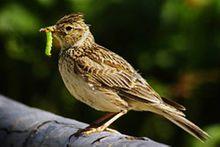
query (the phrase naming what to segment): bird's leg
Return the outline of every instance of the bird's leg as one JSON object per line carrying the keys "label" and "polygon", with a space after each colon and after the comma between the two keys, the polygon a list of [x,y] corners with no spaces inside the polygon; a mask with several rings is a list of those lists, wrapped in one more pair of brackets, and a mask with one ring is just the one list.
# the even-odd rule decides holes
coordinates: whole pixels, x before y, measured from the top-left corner
{"label": "bird's leg", "polygon": [[112,113],[108,113],[103,116],[100,118],[91,123],[90,125],[83,129],[78,130],[78,131],[73,135],[78,136],[83,132],[85,132],[93,129],[99,127],[99,124],[104,121],[105,121],[110,118],[119,113],[115,113],[111,112]]}
{"label": "bird's leg", "polygon": [[112,113],[108,113],[103,116],[100,118],[91,123],[87,128],[90,128],[97,127],[97,125],[106,120],[112,117],[116,114],[118,113],[116,113],[110,112]]}
{"label": "bird's leg", "polygon": [[[101,132],[105,130],[116,120],[120,117],[127,113],[127,110],[124,110],[120,112],[115,114],[113,117],[102,125],[96,128],[91,128],[88,130],[81,132],[86,135],[87,135],[98,132]],[[109,129],[108,130],[108,131],[113,132],[118,132],[110,129]]]}

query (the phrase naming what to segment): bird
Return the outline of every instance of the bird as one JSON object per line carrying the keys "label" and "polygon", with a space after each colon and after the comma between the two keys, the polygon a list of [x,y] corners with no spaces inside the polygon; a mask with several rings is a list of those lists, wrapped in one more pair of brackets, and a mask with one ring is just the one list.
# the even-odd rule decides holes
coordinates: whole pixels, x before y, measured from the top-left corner
{"label": "bird", "polygon": [[54,25],[40,29],[41,32],[51,32],[53,37],[60,47],[58,63],[58,68],[65,86],[73,97],[82,102],[99,111],[107,112],[108,113],[80,132],[88,135],[92,133],[99,132],[107,130],[110,125],[119,118],[131,110],[136,111],[148,111],[159,115],[169,120],[181,128],[201,141],[205,141],[209,138],[208,134],[186,118],[184,113],[185,107],[169,99],[160,96],[148,83],[127,61],[117,54],[106,48],[96,43],[93,35],[90,30],[90,25],[86,24],[83,13],[70,13],[72,14],[66,15],[57,21]]}

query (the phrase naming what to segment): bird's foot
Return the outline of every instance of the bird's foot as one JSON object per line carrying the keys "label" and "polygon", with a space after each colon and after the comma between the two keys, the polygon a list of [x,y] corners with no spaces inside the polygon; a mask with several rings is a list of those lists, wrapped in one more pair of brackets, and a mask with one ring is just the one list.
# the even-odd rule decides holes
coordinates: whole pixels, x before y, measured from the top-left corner
{"label": "bird's foot", "polygon": [[104,126],[100,126],[96,128],[87,128],[86,130],[82,131],[83,136],[84,135],[88,135],[87,136],[94,133],[98,133],[103,131],[107,128]]}
{"label": "bird's foot", "polygon": [[84,129],[82,129],[76,132],[75,135],[75,136],[86,135],[86,136],[90,135],[94,133],[98,133],[104,131],[106,131],[112,133],[117,133],[118,135],[119,132],[113,129],[107,128],[105,127],[107,126],[100,126],[96,128],[88,127]]}
{"label": "bird's foot", "polygon": [[119,134],[121,133],[116,130],[108,128],[106,128],[105,131],[107,131],[111,133],[114,133]]}

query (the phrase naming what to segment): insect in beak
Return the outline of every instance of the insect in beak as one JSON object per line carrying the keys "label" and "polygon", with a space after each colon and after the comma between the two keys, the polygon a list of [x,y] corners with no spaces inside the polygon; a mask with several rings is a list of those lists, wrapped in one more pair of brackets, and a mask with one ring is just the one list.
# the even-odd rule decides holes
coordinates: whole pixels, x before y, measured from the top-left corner
{"label": "insect in beak", "polygon": [[38,31],[43,32],[54,32],[55,30],[55,26],[48,26],[50,27],[42,28]]}
{"label": "insect in beak", "polygon": [[47,56],[51,56],[52,45],[52,41],[53,39],[52,34],[55,30],[55,26],[48,26],[50,27],[42,28],[38,31],[43,32],[47,33],[46,34],[47,41],[46,44],[45,53]]}

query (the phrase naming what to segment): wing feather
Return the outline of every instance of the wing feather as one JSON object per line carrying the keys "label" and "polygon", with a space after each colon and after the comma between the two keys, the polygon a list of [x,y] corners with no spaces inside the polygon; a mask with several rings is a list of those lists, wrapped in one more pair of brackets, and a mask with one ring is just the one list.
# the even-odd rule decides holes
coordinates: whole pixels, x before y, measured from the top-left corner
{"label": "wing feather", "polygon": [[[90,52],[84,56],[79,57],[75,58],[75,67],[77,71],[85,80],[89,81],[93,81],[92,85],[96,86],[100,86],[101,85],[113,90],[113,91],[117,91],[120,96],[128,98],[131,98],[132,100],[149,102],[154,103],[159,103],[163,100],[160,97],[140,75],[136,72],[132,66],[121,57],[118,55],[100,46],[95,46],[92,53]],[[86,51],[83,52],[86,53]]]}

